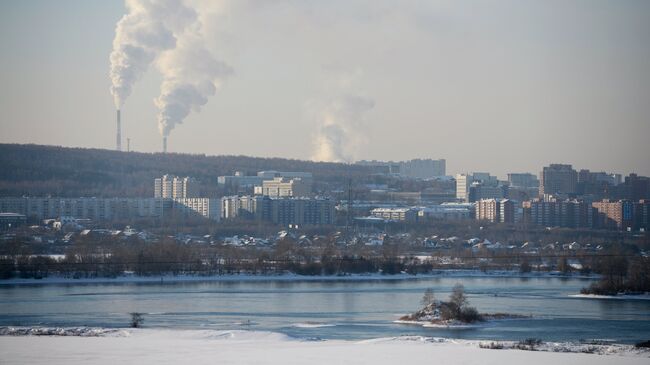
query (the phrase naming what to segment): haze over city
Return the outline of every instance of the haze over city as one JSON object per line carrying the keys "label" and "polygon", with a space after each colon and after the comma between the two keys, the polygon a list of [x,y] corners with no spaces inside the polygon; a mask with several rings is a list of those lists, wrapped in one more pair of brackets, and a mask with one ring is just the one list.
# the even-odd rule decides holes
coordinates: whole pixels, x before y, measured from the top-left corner
{"label": "haze over city", "polygon": [[[201,44],[220,66],[214,95],[209,91],[200,111],[193,111],[170,131],[169,152],[283,157],[335,161],[447,158],[448,172],[489,171],[500,176],[515,171],[539,172],[542,166],[558,161],[597,171],[650,174],[648,135],[650,131],[650,2],[576,1],[564,2],[502,1],[497,3],[393,1],[272,2],[244,1],[196,1],[189,2],[200,23]],[[31,1],[0,4],[0,79],[3,86],[0,90],[0,143],[31,143],[113,149],[115,145],[115,107],[110,90],[109,61],[118,21],[129,12],[122,1]],[[164,77],[164,50],[136,81],[122,108],[122,134],[136,151],[157,152],[162,149],[157,116],[160,110],[152,100],[159,98]]]}
{"label": "haze over city", "polygon": [[0,364],[267,364],[274,365],[399,364],[530,365],[563,364],[648,365],[650,350],[650,0],[2,0],[0,10]]}

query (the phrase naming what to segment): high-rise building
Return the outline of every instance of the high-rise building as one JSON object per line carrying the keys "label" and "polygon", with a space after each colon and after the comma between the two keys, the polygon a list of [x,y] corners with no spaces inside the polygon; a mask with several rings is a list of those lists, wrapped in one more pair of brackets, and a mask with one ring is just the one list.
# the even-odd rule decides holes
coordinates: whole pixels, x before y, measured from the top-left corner
{"label": "high-rise building", "polygon": [[577,171],[573,169],[571,165],[561,164],[551,164],[550,166],[544,167],[540,175],[540,188],[539,192],[540,196],[551,194],[566,194],[568,195],[575,194],[578,177]]}
{"label": "high-rise building", "polygon": [[479,181],[474,181],[471,185],[469,189],[469,202],[474,202],[478,201],[482,199],[501,199],[505,197],[505,191],[506,187],[502,186],[487,185]]}
{"label": "high-rise building", "polygon": [[457,174],[455,180],[456,178],[456,198],[463,202],[469,202],[469,190],[470,186],[473,181],[473,176],[468,174]]}
{"label": "high-rise building", "polygon": [[640,200],[634,203],[634,213],[635,229],[642,229],[646,231],[650,230],[650,200]]}
{"label": "high-rise building", "polygon": [[477,220],[483,220],[491,222],[510,223],[515,223],[515,204],[513,201],[506,199],[483,199],[476,202],[476,209],[475,211]]}
{"label": "high-rise building", "polygon": [[194,198],[198,196],[198,190],[197,183],[193,178],[187,177],[180,177],[168,175],[164,175],[163,177],[154,179],[154,198],[169,198],[173,199],[188,198]]}
{"label": "high-rise building", "polygon": [[499,182],[496,176],[492,176],[488,173],[482,172],[475,172],[471,174],[456,174],[456,198],[463,202],[473,202],[481,199],[494,198],[504,198],[504,191],[503,187],[499,185]]}
{"label": "high-rise building", "polygon": [[399,167],[400,175],[407,177],[424,179],[445,176],[446,172],[446,159],[440,159],[436,160],[430,159],[414,159],[412,160],[399,162]]}
{"label": "high-rise building", "polygon": [[548,227],[586,228],[590,228],[594,226],[593,217],[594,216],[592,206],[587,202],[576,200],[560,200],[553,198],[548,198],[547,200],[537,199],[523,202],[523,208],[524,222],[530,224]]}
{"label": "high-rise building", "polygon": [[529,173],[508,173],[508,181],[510,187],[523,188],[539,188],[539,181],[537,177],[533,174]]}
{"label": "high-rise building", "polygon": [[597,202],[593,202],[592,205],[596,212],[597,221],[596,225],[601,228],[610,229],[626,230],[634,228],[635,224],[634,219],[634,206],[633,202],[626,200],[611,201],[607,199]]}
{"label": "high-rise building", "polygon": [[638,176],[637,174],[631,173],[629,176],[625,177],[624,187],[625,191],[624,193],[626,198],[630,200],[635,201],[650,199],[650,177]]}

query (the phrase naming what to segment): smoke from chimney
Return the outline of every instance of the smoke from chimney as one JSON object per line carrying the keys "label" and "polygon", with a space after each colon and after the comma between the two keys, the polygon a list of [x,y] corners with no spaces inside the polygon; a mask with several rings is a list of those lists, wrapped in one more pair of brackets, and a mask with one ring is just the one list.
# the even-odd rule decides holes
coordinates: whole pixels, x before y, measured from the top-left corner
{"label": "smoke from chimney", "polygon": [[190,112],[198,112],[219,87],[222,82],[232,71],[229,66],[217,60],[207,48],[202,20],[214,11],[212,2],[173,0],[126,0],[127,12],[117,24],[110,59],[111,90],[116,108],[120,109],[126,98],[130,95],[134,84],[146,71],[153,62],[163,77],[160,94],[154,101],[158,109],[158,124],[161,135],[166,138],[172,129],[183,122]]}
{"label": "smoke from chimney", "polygon": [[158,109],[158,127],[162,136],[167,136],[176,125],[181,124],[191,112],[199,112],[202,106],[206,104],[210,96],[214,95],[223,82],[233,71],[230,66],[216,59],[206,46],[198,18],[197,23],[177,36],[177,42],[176,47],[161,54],[157,61],[156,66],[163,77],[160,94],[154,101]]}
{"label": "smoke from chimney", "polygon": [[336,162],[352,162],[360,147],[364,143],[363,132],[364,122],[366,113],[373,109],[375,104],[373,100],[356,95],[346,95],[334,99],[326,106],[319,117],[319,129],[315,141],[315,149],[312,158],[317,161]]}
{"label": "smoke from chimney", "polygon": [[116,148],[117,152],[122,150],[121,145],[121,113],[119,109],[117,109],[116,129]]}
{"label": "smoke from chimney", "polygon": [[167,153],[167,136],[163,136],[163,151],[161,152],[166,153]]}

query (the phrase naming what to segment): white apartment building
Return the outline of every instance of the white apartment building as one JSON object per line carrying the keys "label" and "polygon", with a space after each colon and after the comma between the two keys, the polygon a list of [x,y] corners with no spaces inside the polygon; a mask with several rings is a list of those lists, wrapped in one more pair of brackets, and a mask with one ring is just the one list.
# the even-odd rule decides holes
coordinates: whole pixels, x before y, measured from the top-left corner
{"label": "white apartment building", "polygon": [[262,182],[262,186],[256,186],[254,191],[256,195],[265,195],[271,197],[291,197],[308,196],[311,192],[311,184],[307,183],[300,178],[293,178],[291,179],[283,177],[277,177],[272,180]]}
{"label": "white apartment building", "polygon": [[154,179],[154,198],[170,198],[174,199],[183,198],[195,198],[198,194],[198,187],[195,179],[188,177],[182,177],[168,175],[164,175],[163,177]]}

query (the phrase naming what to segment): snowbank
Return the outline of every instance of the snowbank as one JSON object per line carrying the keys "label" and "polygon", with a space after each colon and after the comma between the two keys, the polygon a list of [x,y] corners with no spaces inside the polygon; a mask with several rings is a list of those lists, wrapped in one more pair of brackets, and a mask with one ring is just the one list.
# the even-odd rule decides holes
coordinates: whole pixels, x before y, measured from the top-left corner
{"label": "snowbank", "polygon": [[594,299],[603,299],[624,300],[650,300],[650,294],[628,294],[608,295],[586,294],[573,294],[568,296],[573,298]]}
{"label": "snowbank", "polygon": [[620,351],[604,352],[612,355],[534,351],[481,349],[478,341],[452,340],[414,336],[358,341],[303,341],[272,332],[188,330],[137,329],[124,330],[99,337],[37,336],[0,336],[0,356],[3,364],[113,364],[121,363],[154,364],[311,364],[369,364],[378,365],[399,363],[420,364],[428,363],[453,364],[545,365],[550,363],[565,364],[647,364],[649,353],[635,350],[628,346],[619,346]]}

